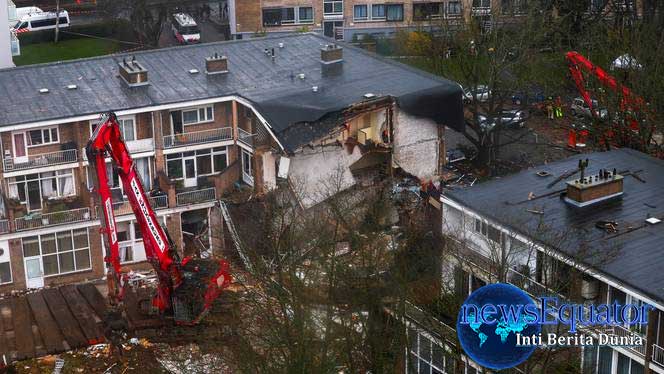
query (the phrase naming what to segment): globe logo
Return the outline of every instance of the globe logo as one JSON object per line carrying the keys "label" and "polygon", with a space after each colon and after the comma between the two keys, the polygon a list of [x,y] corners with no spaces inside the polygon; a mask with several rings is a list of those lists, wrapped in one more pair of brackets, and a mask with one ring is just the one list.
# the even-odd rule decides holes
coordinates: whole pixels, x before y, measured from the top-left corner
{"label": "globe logo", "polygon": [[538,335],[541,331],[541,325],[523,311],[526,305],[532,304],[531,308],[536,308],[534,301],[522,290],[510,284],[497,283],[484,286],[475,291],[465,301],[457,318],[457,333],[461,346],[471,359],[484,367],[497,370],[511,368],[518,365],[528,359],[535,349],[535,346],[517,346],[517,333],[526,336]]}

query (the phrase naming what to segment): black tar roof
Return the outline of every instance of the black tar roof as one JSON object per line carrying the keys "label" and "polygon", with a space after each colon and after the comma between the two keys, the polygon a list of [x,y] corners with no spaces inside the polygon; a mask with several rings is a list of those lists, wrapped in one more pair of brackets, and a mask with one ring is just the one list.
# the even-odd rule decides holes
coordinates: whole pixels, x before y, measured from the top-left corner
{"label": "black tar roof", "polygon": [[[148,70],[150,86],[128,88],[118,75],[118,62],[130,55],[115,55],[0,70],[0,127],[36,121],[64,119],[69,117],[93,114],[233,95],[241,96],[253,103],[274,129],[282,144],[291,150],[312,140],[327,129],[313,129],[311,124],[327,114],[342,110],[363,99],[365,93],[395,97],[402,109],[414,115],[432,118],[437,122],[456,129],[463,128],[463,113],[460,87],[455,83],[379,57],[352,46],[344,45],[344,61],[339,71],[324,74],[320,61],[320,49],[333,41],[315,34],[308,33],[153,50],[133,53],[138,62]],[[205,74],[205,58],[216,53],[228,56],[229,74],[209,76]],[[276,54],[274,61],[263,52],[274,47]],[[288,136],[281,134],[294,125],[303,123],[305,127],[290,130]],[[65,89],[72,84],[79,86],[75,91]],[[39,93],[40,88],[47,88],[51,91],[46,94]],[[192,75],[189,69],[198,69],[201,73]],[[318,92],[313,93],[312,86],[319,86]],[[300,73],[305,74],[305,79],[297,78]],[[277,47],[283,41],[284,48]]]}
{"label": "black tar roof", "polygon": [[[664,220],[664,162],[633,150],[621,149],[612,151],[580,155],[467,188],[445,192],[447,197],[526,236],[540,241],[567,254],[571,258],[586,264],[617,281],[641,292],[659,302],[664,301],[664,258],[663,254],[664,232],[664,223],[652,225],[644,223],[648,215]],[[635,172],[645,183],[631,176],[624,176],[624,198],[581,209],[571,207],[561,199],[558,193],[528,201],[529,192],[539,197],[566,188],[564,179],[550,188],[545,187],[564,172],[577,169],[579,159],[588,158],[590,163],[585,175],[596,174],[599,169],[604,169]],[[596,222],[602,220],[617,221],[619,231],[613,235],[595,227]],[[543,177],[535,175],[540,170],[548,171],[553,176]],[[532,213],[527,210],[542,211],[542,215]]]}

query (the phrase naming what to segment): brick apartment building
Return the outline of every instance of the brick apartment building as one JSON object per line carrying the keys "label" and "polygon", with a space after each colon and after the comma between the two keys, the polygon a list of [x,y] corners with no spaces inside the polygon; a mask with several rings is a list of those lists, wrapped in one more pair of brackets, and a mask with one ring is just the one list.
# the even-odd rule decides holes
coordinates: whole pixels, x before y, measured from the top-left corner
{"label": "brick apartment building", "polygon": [[[398,30],[425,28],[436,29],[454,27],[475,18],[488,24],[503,20],[513,20],[526,15],[528,7],[535,3],[528,0],[445,0],[438,1],[422,0],[228,0],[228,16],[231,33],[236,39],[262,32],[271,33],[279,33],[303,30],[321,32],[338,40],[352,41],[355,36],[371,35],[377,37],[390,37]],[[630,9],[638,15],[642,14],[643,4],[642,0],[635,0],[620,2],[594,0],[588,2],[589,12],[596,10],[610,13],[617,5],[621,10]]]}
{"label": "brick apartment building", "polygon": [[[353,47],[326,46],[331,40],[311,33],[182,47],[8,69],[0,71],[3,93],[0,103],[0,142],[2,158],[0,219],[0,292],[101,278],[104,273],[104,247],[90,169],[83,149],[101,113],[113,110],[118,116],[123,135],[152,204],[179,249],[183,254],[218,253],[222,246],[222,213],[217,200],[237,188],[263,194],[295,174],[319,177],[339,164],[346,168],[345,187],[351,187],[358,181],[349,167],[376,152],[387,158],[388,164],[424,179],[434,179],[445,160],[443,125],[459,129],[463,122],[461,91],[457,84],[373,56]],[[119,182],[109,163],[123,263],[130,268],[147,268],[140,232]],[[311,206],[320,201],[302,196],[303,206]],[[315,180],[303,189],[314,194]]]}
{"label": "brick apartment building", "polygon": [[[578,304],[650,304],[656,308],[648,314],[648,324],[611,326],[602,332],[624,337],[635,334],[643,338],[644,344],[639,346],[581,346],[557,359],[573,363],[585,374],[625,374],[664,373],[664,302],[661,244],[663,234],[661,210],[664,162],[628,148],[613,151],[587,154],[572,157],[467,188],[445,191],[440,198],[443,232],[455,241],[445,249],[441,278],[441,290],[444,295],[455,295],[462,300],[479,287],[500,280],[518,286],[536,298],[544,296],[558,297],[560,301]],[[437,315],[435,319],[418,318],[417,307],[412,307],[413,322],[409,330],[411,345],[408,350],[406,372],[446,372],[448,367],[463,364],[445,353],[454,343],[456,316]],[[582,172],[559,180],[555,179],[578,167],[580,159],[589,159],[589,166]],[[557,325],[544,325],[542,333],[555,332]],[[585,327],[581,333],[597,336],[598,330]],[[462,358],[465,363],[475,367],[466,372],[479,372],[470,359]],[[554,370],[555,358],[548,368]]]}

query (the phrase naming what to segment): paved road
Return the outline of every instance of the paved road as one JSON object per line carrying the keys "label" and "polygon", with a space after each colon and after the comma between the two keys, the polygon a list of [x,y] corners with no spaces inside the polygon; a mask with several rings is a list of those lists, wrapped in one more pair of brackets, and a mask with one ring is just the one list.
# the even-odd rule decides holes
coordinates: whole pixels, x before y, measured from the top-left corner
{"label": "paved road", "polygon": [[[227,40],[226,35],[219,26],[209,21],[200,21],[198,22],[201,33],[201,43],[206,43],[218,41]],[[164,25],[160,36],[159,45],[160,48],[180,45],[174,37],[170,21],[167,21]]]}

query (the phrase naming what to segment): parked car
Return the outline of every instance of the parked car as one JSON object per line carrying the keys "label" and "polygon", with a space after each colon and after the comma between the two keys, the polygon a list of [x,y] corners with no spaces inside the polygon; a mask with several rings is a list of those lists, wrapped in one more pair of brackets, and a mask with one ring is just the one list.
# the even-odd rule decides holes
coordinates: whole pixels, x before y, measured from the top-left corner
{"label": "parked car", "polygon": [[197,24],[191,15],[184,13],[175,13],[172,17],[172,28],[175,38],[182,44],[200,43],[200,30]]}
{"label": "parked car", "polygon": [[484,85],[478,85],[473,88],[466,88],[463,92],[464,102],[469,103],[475,100],[479,102],[485,102],[489,100],[491,96],[491,91],[488,86]]}
{"label": "parked car", "polygon": [[527,113],[522,110],[515,109],[513,110],[504,110],[499,113],[497,117],[489,118],[483,115],[476,116],[478,124],[486,131],[492,131],[499,122],[503,128],[515,129],[524,127],[527,117]]}
{"label": "parked car", "polygon": [[[593,117],[589,107],[583,98],[578,97],[573,100],[570,110],[573,116],[583,116],[589,118]],[[607,118],[608,116],[608,111],[603,108],[599,108],[599,104],[598,101],[593,99],[592,102],[593,108],[594,106],[595,115],[602,119]]]}

